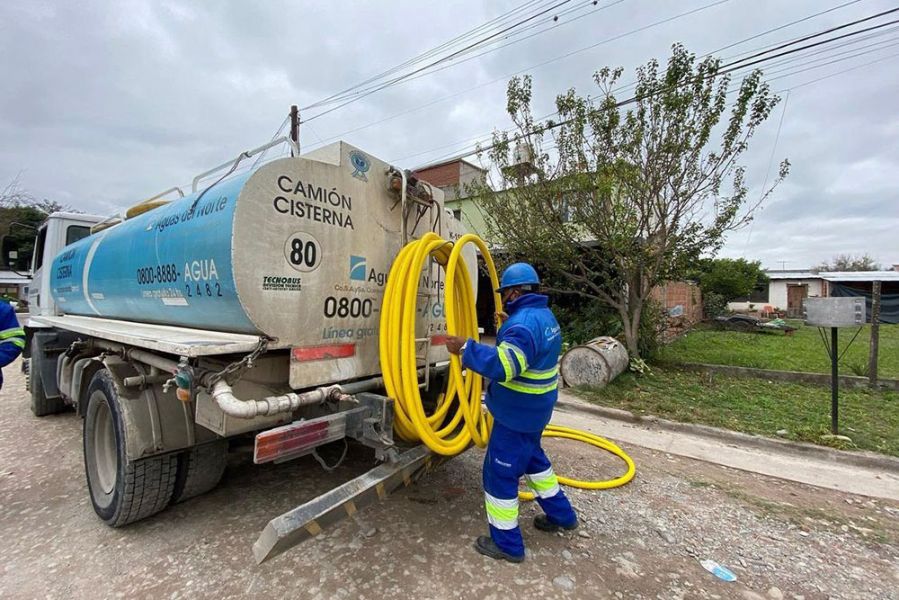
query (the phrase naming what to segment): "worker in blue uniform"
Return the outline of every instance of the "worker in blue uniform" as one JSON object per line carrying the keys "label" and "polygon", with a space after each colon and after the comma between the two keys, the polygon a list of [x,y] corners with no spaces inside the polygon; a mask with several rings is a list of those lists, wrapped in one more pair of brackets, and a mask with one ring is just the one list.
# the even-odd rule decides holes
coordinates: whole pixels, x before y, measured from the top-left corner
{"label": "worker in blue uniform", "polygon": [[[14,309],[8,301],[0,301],[0,369],[8,365],[16,359],[21,353],[25,346],[25,332],[20,326],[15,314]],[[0,388],[2,388],[3,381],[2,370],[0,370]]]}
{"label": "worker in blue uniform", "polygon": [[448,351],[461,356],[463,366],[489,379],[486,397],[487,406],[494,418],[483,467],[483,483],[490,536],[480,536],[474,545],[477,551],[492,558],[520,562],[524,559],[525,549],[518,521],[519,504],[518,491],[519,480],[523,475],[544,513],[533,519],[536,529],[550,532],[575,529],[578,525],[577,516],[559,484],[550,462],[541,446],[541,434],[550,420],[558,394],[558,361],[562,343],[560,326],[548,306],[548,297],[538,294],[539,278],[534,268],[526,263],[516,263],[504,270],[499,290],[507,318],[497,333],[496,347],[451,335],[447,341]]}

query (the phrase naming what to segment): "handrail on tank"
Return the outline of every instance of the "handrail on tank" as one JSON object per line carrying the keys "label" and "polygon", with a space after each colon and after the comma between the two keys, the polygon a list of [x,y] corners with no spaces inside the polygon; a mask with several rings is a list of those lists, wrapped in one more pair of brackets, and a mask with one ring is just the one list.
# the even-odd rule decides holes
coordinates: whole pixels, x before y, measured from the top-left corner
{"label": "handrail on tank", "polygon": [[192,185],[192,192],[196,192],[200,181],[206,177],[229,166],[233,171],[237,166],[244,158],[249,158],[270,148],[286,142],[290,144],[294,150],[296,155],[299,156],[299,147],[297,142],[285,136],[284,136],[251,150],[245,151],[238,155],[236,159],[226,162],[196,176],[193,180]]}
{"label": "handrail on tank", "polygon": [[118,224],[125,220],[119,215],[112,215],[93,225],[92,225],[90,229],[90,233],[93,234]]}
{"label": "handrail on tank", "polygon": [[179,186],[175,186],[156,195],[146,199],[139,204],[147,203],[160,198],[169,194],[176,191],[178,192],[179,196],[183,198],[185,195],[183,191]]}

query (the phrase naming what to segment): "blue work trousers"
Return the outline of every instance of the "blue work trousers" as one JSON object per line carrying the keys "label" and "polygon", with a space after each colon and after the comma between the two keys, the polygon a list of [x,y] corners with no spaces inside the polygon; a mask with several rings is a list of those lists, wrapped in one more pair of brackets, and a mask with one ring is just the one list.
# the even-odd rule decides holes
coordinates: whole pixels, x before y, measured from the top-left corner
{"label": "blue work trousers", "polygon": [[541,446],[541,432],[525,433],[512,430],[495,421],[489,440],[483,468],[483,484],[485,492],[485,506],[492,539],[499,548],[510,555],[519,556],[524,555],[524,545],[518,521],[518,491],[520,478],[524,476],[528,486],[537,497],[537,501],[552,523],[562,526],[571,526],[578,520],[569,501],[559,486],[557,478],[548,459]]}

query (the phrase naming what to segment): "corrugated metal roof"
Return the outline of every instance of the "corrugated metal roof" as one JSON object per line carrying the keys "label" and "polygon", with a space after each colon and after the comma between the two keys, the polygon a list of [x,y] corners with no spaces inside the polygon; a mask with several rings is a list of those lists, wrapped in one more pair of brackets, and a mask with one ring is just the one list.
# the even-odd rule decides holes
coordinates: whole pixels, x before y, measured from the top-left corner
{"label": "corrugated metal roof", "polygon": [[804,270],[798,271],[766,271],[766,275],[772,280],[791,279],[789,280],[802,279],[820,279],[821,275],[808,270]]}
{"label": "corrugated metal roof", "polygon": [[820,273],[820,277],[828,281],[847,281],[862,282],[885,281],[899,281],[899,272],[895,271],[858,271],[856,272],[824,272]]}

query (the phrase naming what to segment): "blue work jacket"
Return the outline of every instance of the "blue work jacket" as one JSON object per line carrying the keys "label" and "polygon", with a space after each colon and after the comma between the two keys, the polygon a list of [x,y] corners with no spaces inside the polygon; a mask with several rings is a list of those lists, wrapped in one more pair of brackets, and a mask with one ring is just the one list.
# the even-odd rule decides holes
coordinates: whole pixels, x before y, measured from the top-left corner
{"label": "blue work jacket", "polygon": [[487,406],[495,419],[510,429],[526,433],[542,431],[549,422],[558,394],[558,363],[562,340],[560,326],[548,306],[548,297],[532,293],[521,296],[506,306],[509,318],[498,331],[495,347],[468,340],[462,356],[462,365],[489,379],[486,398]]}
{"label": "blue work jacket", "polygon": [[[20,355],[25,345],[25,333],[19,324],[14,310],[8,302],[0,300],[0,368],[4,367],[11,363]],[[3,383],[2,371],[0,371],[0,388]]]}

